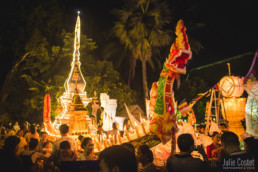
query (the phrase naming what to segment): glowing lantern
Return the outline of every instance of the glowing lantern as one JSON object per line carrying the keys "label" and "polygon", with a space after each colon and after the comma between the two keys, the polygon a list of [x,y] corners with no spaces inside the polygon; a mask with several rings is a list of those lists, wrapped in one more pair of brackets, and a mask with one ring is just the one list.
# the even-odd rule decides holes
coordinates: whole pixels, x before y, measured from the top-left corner
{"label": "glowing lantern", "polygon": [[[229,131],[231,131],[235,133],[239,136],[245,132],[245,131],[242,125],[241,120],[243,120],[245,117],[245,112],[246,98],[225,98],[223,99],[224,105],[223,103],[221,104],[223,109],[225,109],[226,114],[228,122],[229,127]],[[224,118],[226,117],[223,114]]]}
{"label": "glowing lantern", "polygon": [[245,112],[246,130],[247,133],[252,135],[253,136],[258,137],[258,93],[258,81],[252,81],[254,82],[249,82],[245,85],[245,89],[248,94],[247,103],[246,102]]}
{"label": "glowing lantern", "polygon": [[240,78],[235,76],[226,76],[222,78],[219,83],[219,86],[223,96],[226,97],[240,97],[243,93],[244,92],[243,81],[244,78]]}

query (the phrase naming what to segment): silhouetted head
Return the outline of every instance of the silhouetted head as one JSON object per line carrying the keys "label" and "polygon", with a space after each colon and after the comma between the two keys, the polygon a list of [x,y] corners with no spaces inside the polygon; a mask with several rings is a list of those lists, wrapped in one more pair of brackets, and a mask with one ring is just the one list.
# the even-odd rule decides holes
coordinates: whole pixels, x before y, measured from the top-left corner
{"label": "silhouetted head", "polygon": [[69,126],[66,124],[62,124],[59,128],[61,134],[67,134],[69,131]]}
{"label": "silhouetted head", "polygon": [[38,139],[32,138],[31,137],[29,144],[29,149],[32,150],[36,149],[38,145]]}
{"label": "silhouetted head", "polygon": [[178,142],[178,146],[181,152],[186,152],[191,153],[193,151],[194,145],[194,140],[191,134],[182,134],[178,137],[177,144]]}
{"label": "silhouetted head", "polygon": [[4,144],[3,150],[4,150],[16,153],[18,151],[19,147],[20,146],[18,146],[20,142],[20,138],[19,138],[16,136],[10,136],[6,138]]}
{"label": "silhouetted head", "polygon": [[100,166],[100,170],[103,171],[110,171],[129,172],[137,172],[138,167],[135,155],[130,151],[124,147],[120,145],[115,145],[105,149],[101,152],[99,156]]}
{"label": "silhouetted head", "polygon": [[143,163],[152,163],[153,161],[153,154],[149,147],[145,144],[141,145],[140,145],[137,150],[137,158],[138,162]]}

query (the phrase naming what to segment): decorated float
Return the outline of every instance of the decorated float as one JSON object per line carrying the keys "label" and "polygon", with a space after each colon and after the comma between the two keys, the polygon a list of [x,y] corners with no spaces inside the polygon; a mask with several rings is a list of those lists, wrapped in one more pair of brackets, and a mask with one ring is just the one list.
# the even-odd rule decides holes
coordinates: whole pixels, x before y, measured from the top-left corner
{"label": "decorated float", "polygon": [[[70,128],[69,135],[77,140],[80,135],[87,137],[92,137],[95,143],[95,152],[99,152],[111,145],[129,142],[135,145],[145,143],[151,147],[154,154],[154,163],[158,166],[163,166],[169,155],[174,154],[179,151],[176,145],[176,140],[179,135],[183,133],[189,133],[193,135],[196,144],[203,144],[205,147],[212,143],[211,139],[207,134],[212,131],[219,131],[218,126],[222,120],[228,121],[229,129],[239,134],[244,132],[240,125],[241,120],[246,116],[247,129],[246,131],[250,134],[257,136],[257,81],[249,82],[243,88],[243,79],[229,75],[222,78],[219,83],[208,91],[200,94],[188,104],[187,102],[183,102],[178,105],[174,97],[173,85],[175,80],[180,86],[180,74],[186,74],[186,67],[187,61],[191,59],[192,55],[185,28],[183,21],[179,20],[176,27],[176,40],[172,45],[168,57],[165,61],[158,81],[153,83],[150,93],[150,100],[146,100],[147,118],[138,120],[131,114],[126,104],[125,106],[130,122],[130,127],[123,126],[124,118],[116,117],[116,111],[117,103],[115,99],[111,99],[106,93],[100,93],[100,105],[97,105],[97,96],[95,92],[93,98],[88,98],[85,89],[86,83],[80,68],[80,17],[78,13],[75,29],[74,47],[73,60],[71,64],[71,70],[65,84],[65,91],[58,101],[57,113],[59,114],[53,122],[50,119],[50,95],[47,94],[44,101],[44,107],[43,120],[45,129],[53,140],[60,138],[59,127],[62,124],[68,124]],[[198,100],[204,96],[211,96],[210,104],[207,105],[207,111],[206,134],[198,135],[194,126],[196,120],[194,112],[192,108]],[[103,124],[103,130],[107,132],[111,130],[114,122],[118,124],[120,132],[114,135],[110,136],[103,134],[99,135],[97,131],[96,116],[87,116],[86,106],[92,102],[92,110],[94,115],[99,107],[104,107]],[[215,96],[216,100],[215,104],[217,109],[213,115],[212,108],[212,104],[216,89],[219,93],[220,97]],[[244,88],[249,94],[246,107],[246,98],[239,98],[243,94]],[[188,121],[179,121],[178,116],[188,117]],[[215,116],[215,121],[209,120],[211,116]]]}
{"label": "decorated float", "polygon": [[[44,104],[43,119],[44,129],[49,135],[52,140],[54,141],[60,137],[59,128],[60,125],[65,124],[69,125],[69,136],[70,136],[77,140],[79,136],[89,137],[93,138],[95,145],[95,152],[98,152],[109,146],[116,144],[121,144],[127,142],[134,142],[154,136],[150,134],[149,125],[149,120],[143,118],[137,121],[131,113],[127,110],[131,124],[131,128],[127,129],[123,127],[124,118],[116,117],[117,99],[110,99],[109,95],[105,93],[100,93],[100,103],[98,106],[96,91],[93,98],[88,97],[85,89],[86,85],[86,82],[80,68],[81,63],[80,60],[80,50],[79,52],[80,44],[80,17],[78,13],[75,29],[74,47],[73,60],[71,64],[71,69],[67,79],[64,84],[65,91],[62,96],[58,98],[58,107],[56,111],[58,114],[54,121],[51,121],[51,99],[49,94],[45,95]],[[115,135],[108,135],[104,134],[98,135],[97,131],[96,114],[99,107],[104,107],[102,127],[105,132],[111,131],[113,122],[117,123],[121,132],[119,132]],[[92,114],[90,117],[87,113],[86,106],[90,103],[92,103]],[[123,132],[123,136],[119,134]]]}

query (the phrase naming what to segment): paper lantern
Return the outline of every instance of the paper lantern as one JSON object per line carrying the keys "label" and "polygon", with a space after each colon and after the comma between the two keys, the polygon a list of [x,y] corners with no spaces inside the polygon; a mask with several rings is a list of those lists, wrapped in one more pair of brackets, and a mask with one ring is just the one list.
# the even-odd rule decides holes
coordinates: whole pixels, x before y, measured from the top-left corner
{"label": "paper lantern", "polygon": [[[245,132],[245,131],[242,125],[241,120],[243,120],[245,117],[245,112],[246,98],[224,98],[223,101],[224,103],[221,104],[223,109],[225,109],[226,115],[227,121],[228,119],[229,130],[235,133],[239,136]],[[224,117],[225,119],[225,116]]]}
{"label": "paper lantern", "polygon": [[246,114],[245,113],[246,127],[246,131],[247,133],[252,135],[258,137],[258,100],[250,96],[248,96],[247,102],[245,110]]}
{"label": "paper lantern", "polygon": [[222,78],[219,83],[219,86],[223,96],[226,97],[239,97],[243,94],[244,90],[243,83],[243,78],[238,77],[234,76],[226,76]]}
{"label": "paper lantern", "polygon": [[245,113],[246,131],[247,133],[252,135],[253,136],[258,137],[258,93],[258,81],[252,81],[254,82],[250,82],[245,85],[245,90],[247,91],[248,95],[247,101],[245,109]]}

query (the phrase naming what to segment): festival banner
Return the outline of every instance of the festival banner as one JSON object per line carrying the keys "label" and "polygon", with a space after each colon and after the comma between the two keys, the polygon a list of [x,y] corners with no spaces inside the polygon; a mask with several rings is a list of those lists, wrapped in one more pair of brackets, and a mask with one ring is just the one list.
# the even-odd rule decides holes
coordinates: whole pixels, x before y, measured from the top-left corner
{"label": "festival banner", "polygon": [[[189,115],[189,111],[190,112],[192,108],[195,104],[197,102],[203,97],[206,95],[206,97],[210,95],[211,94],[207,94],[210,93],[211,89],[210,90],[205,92],[206,93],[202,93],[198,94],[198,97],[194,98],[189,104],[189,106],[185,99],[179,104],[181,105],[178,105],[178,110],[182,113],[180,114],[184,117],[187,115]],[[194,115],[193,112],[192,115]],[[195,119],[195,116],[194,117]]]}
{"label": "festival banner", "polygon": [[141,125],[139,121],[136,119],[135,118],[131,113],[129,109],[125,103],[124,104],[124,105],[126,109],[128,116],[131,122],[133,128],[135,128],[135,123],[140,126]]}

